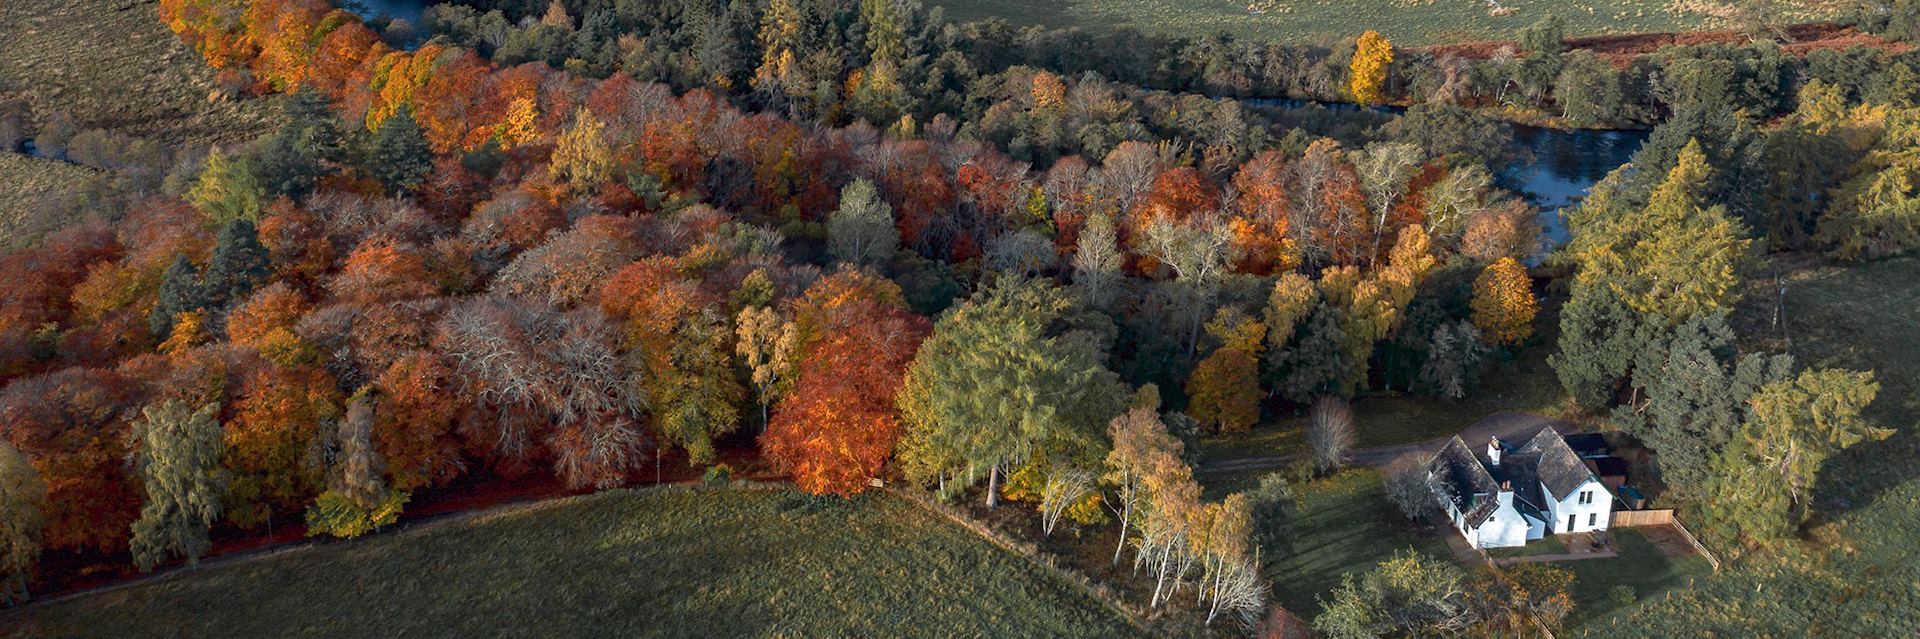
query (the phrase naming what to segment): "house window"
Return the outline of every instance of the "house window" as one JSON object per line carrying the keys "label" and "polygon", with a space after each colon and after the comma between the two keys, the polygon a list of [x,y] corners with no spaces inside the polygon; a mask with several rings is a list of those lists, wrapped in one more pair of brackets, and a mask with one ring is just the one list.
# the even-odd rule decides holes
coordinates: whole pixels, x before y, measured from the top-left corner
{"label": "house window", "polygon": [[1592,527],[1597,525],[1597,513],[1590,513],[1589,518],[1589,526]]}
{"label": "house window", "polygon": [[1573,532],[1575,528],[1577,521],[1577,515],[1569,515],[1569,519],[1567,528],[1567,532]]}
{"label": "house window", "polygon": [[1584,505],[1592,503],[1592,491],[1583,491],[1580,496],[1578,503]]}

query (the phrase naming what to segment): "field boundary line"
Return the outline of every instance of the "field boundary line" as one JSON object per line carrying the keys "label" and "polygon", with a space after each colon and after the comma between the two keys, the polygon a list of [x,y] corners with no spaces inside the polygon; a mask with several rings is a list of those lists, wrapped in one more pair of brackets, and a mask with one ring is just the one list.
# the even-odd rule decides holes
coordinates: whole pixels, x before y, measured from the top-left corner
{"label": "field boundary line", "polygon": [[1031,545],[1006,538],[986,524],[966,515],[953,507],[935,502],[922,495],[888,485],[884,490],[971,531],[995,545],[1078,586],[1091,597],[1100,602],[1145,635],[1155,634],[1135,610],[1112,595],[1110,589],[1071,567],[1063,566],[1051,555],[1039,550]]}

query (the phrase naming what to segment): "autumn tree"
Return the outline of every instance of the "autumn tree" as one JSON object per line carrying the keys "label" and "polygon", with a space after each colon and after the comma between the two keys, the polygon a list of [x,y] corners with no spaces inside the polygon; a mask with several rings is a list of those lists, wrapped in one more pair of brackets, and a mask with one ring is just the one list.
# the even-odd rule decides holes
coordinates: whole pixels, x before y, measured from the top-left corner
{"label": "autumn tree", "polygon": [[1149,386],[1134,395],[1133,406],[1109,423],[1107,433],[1112,446],[1104,461],[1105,472],[1100,479],[1115,490],[1118,503],[1110,506],[1119,517],[1120,532],[1113,559],[1117,563],[1131,535],[1136,514],[1145,508],[1145,501],[1149,498],[1147,478],[1165,465],[1176,463],[1182,456],[1183,442],[1169,434],[1158,414],[1158,391]]}
{"label": "autumn tree", "polygon": [[829,251],[836,260],[862,266],[877,266],[885,263],[896,252],[899,238],[891,207],[879,198],[878,192],[872,183],[863,179],[857,179],[842,189],[839,207],[830,215],[828,222]]}
{"label": "autumn tree", "polygon": [[194,411],[177,399],[144,408],[141,419],[134,424],[132,439],[135,443],[133,465],[145,488],[146,501],[132,527],[132,552],[136,565],[146,573],[173,555],[184,556],[191,567],[211,548],[209,529],[219,515],[227,478],[218,463],[224,447],[217,417],[218,407],[211,404]]}
{"label": "autumn tree", "polygon": [[397,490],[410,491],[423,487],[444,485],[462,473],[466,466],[455,431],[455,422],[464,406],[457,393],[458,385],[453,368],[435,352],[421,351],[399,357],[374,380],[380,401],[373,434],[376,450],[385,460],[392,486]]}
{"label": "autumn tree", "polygon": [[1188,381],[1189,413],[1203,425],[1216,432],[1229,433],[1245,432],[1259,420],[1259,402],[1263,395],[1259,385],[1259,356],[1266,331],[1264,325],[1229,307],[1221,310],[1207,328],[1223,345],[1196,366]]}
{"label": "autumn tree", "polygon": [[1473,286],[1474,294],[1471,302],[1473,323],[1490,343],[1501,346],[1516,344],[1532,334],[1532,322],[1539,308],[1531,289],[1531,281],[1523,267],[1511,257],[1505,257],[1486,267],[1475,280]]}
{"label": "autumn tree", "polygon": [[264,522],[271,526],[274,515],[299,511],[322,487],[324,466],[320,451],[322,430],[341,416],[336,380],[317,367],[288,368],[269,364],[243,381],[240,400],[233,407],[234,416],[226,425],[222,465],[229,477],[224,510],[230,520],[245,528]]}
{"label": "autumn tree", "polygon": [[798,332],[795,324],[770,307],[763,306],[757,307],[750,306],[741,310],[736,322],[737,343],[735,351],[748,371],[751,384],[762,410],[762,427],[769,423],[769,407],[783,395],[791,382]]}
{"label": "autumn tree", "polygon": [[375,449],[371,436],[375,420],[375,402],[369,388],[362,388],[348,401],[345,417],[339,421],[337,439],[340,449],[327,490],[318,497],[306,514],[309,536],[328,535],[347,538],[356,537],[393,523],[409,497],[407,493],[388,489],[384,479],[384,461]]}
{"label": "autumn tree", "polygon": [[48,485],[24,454],[0,438],[0,602],[11,607],[29,599],[27,584],[42,548],[43,535],[47,522],[45,511],[48,495]]}
{"label": "autumn tree", "polygon": [[576,112],[573,124],[557,138],[550,165],[550,174],[555,181],[569,184],[576,193],[589,192],[611,177],[614,167],[613,150],[607,140],[606,125],[585,108],[580,108]]}
{"label": "autumn tree", "polygon": [[45,546],[56,549],[88,549],[108,553],[124,547],[132,522],[138,517],[141,499],[139,480],[127,473],[128,434],[142,398],[135,381],[112,370],[72,368],[48,374],[15,379],[0,391],[0,436],[29,458],[47,483]]}
{"label": "autumn tree", "polygon": [[892,454],[901,431],[893,405],[907,368],[929,328],[927,321],[910,313],[896,284],[862,271],[844,271],[815,283],[795,305],[805,328],[805,339],[795,349],[797,363],[792,391],[782,398],[760,442],[777,467],[792,474],[801,490],[814,494],[830,493],[847,496],[863,491]]}
{"label": "autumn tree", "polygon": [[265,189],[247,158],[232,158],[215,146],[208,154],[206,165],[192,188],[187,194],[187,199],[211,221],[219,225],[235,220],[258,221],[264,209]]}
{"label": "autumn tree", "polygon": [[1002,277],[942,317],[917,354],[897,402],[909,428],[903,446],[926,450],[940,458],[986,469],[989,478],[986,496],[989,507],[997,506],[1002,469],[1042,452],[1069,454],[1099,445],[1101,425],[1117,411],[1122,400],[1118,377],[1103,366],[1103,348],[1093,333],[1074,329],[1069,320],[1078,310],[1063,290],[1038,281]]}
{"label": "autumn tree", "polygon": [[1394,60],[1394,46],[1376,31],[1368,30],[1355,40],[1355,50],[1349,69],[1348,93],[1358,103],[1368,105],[1385,102],[1384,86],[1387,79],[1389,66]]}

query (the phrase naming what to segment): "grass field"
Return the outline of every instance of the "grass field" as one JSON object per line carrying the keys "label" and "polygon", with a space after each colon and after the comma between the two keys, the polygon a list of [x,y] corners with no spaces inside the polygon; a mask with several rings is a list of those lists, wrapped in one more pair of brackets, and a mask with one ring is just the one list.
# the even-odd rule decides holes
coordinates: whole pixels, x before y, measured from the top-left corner
{"label": "grass field", "polygon": [[66,110],[80,129],[106,129],[168,143],[230,143],[249,139],[265,129],[275,116],[273,100],[237,100],[217,97],[211,69],[159,22],[155,0],[6,0],[0,14],[0,85],[0,101],[25,100],[32,107],[34,121],[43,123],[52,112]]}
{"label": "grass field", "polygon": [[[1714,17],[1713,2],[1673,2],[1658,0],[1504,0],[1498,4],[1513,11],[1496,18],[1484,0],[928,0],[929,5],[946,7],[950,16],[962,19],[1004,18],[1013,23],[1096,29],[1121,26],[1174,35],[1198,35],[1223,31],[1240,37],[1302,43],[1331,38],[1350,38],[1367,29],[1377,30],[1401,47],[1492,39],[1513,39],[1515,32],[1549,15],[1558,15],[1567,22],[1569,35],[1583,35],[1688,30],[1723,27],[1725,20]],[[1796,10],[1795,17],[1811,18],[1829,15],[1818,10]],[[1264,9],[1260,14],[1251,13],[1250,7]],[[1698,6],[1707,11],[1679,9]]]}
{"label": "grass field", "polygon": [[1798,256],[1775,259],[1786,287],[1780,324],[1772,322],[1781,294],[1772,277],[1755,277],[1734,321],[1746,348],[1786,350],[1806,364],[1875,370],[1883,388],[1868,416],[1897,431],[1890,439],[1857,445],[1826,462],[1813,492],[1814,522],[1809,541],[1743,557],[1718,574],[1696,580],[1692,588],[1676,591],[1587,625],[1594,637],[1642,637],[1649,627],[1671,636],[1799,637],[1806,636],[1913,636],[1920,623],[1920,536],[1912,533],[1920,524],[1920,457],[1920,321],[1913,309],[1920,304],[1920,259],[1910,258],[1844,266]]}
{"label": "grass field", "polygon": [[[1274,584],[1273,601],[1307,620],[1321,612],[1318,600],[1340,585],[1342,574],[1364,572],[1401,549],[1412,548],[1451,561],[1443,541],[1435,535],[1412,529],[1381,491],[1381,477],[1375,470],[1354,469],[1293,487],[1297,506],[1286,548],[1265,548],[1267,560],[1264,574]],[[1263,473],[1199,474],[1209,499],[1217,499],[1231,492],[1251,488]]]}
{"label": "grass field", "polygon": [[[1374,393],[1358,397],[1353,404],[1357,434],[1356,447],[1365,448],[1412,443],[1453,435],[1500,411],[1518,411],[1556,417],[1566,417],[1570,407],[1566,394],[1546,359],[1555,347],[1552,337],[1543,334],[1528,341],[1529,346],[1507,361],[1491,363],[1479,386],[1457,401],[1404,393]],[[1304,453],[1307,418],[1298,415],[1269,420],[1244,433],[1205,437],[1200,445],[1202,459],[1210,461]],[[1552,331],[1557,318],[1541,319],[1541,329]]]}
{"label": "grass field", "polygon": [[1620,586],[1631,587],[1637,600],[1650,600],[1665,597],[1668,592],[1687,587],[1696,579],[1711,574],[1711,564],[1702,556],[1669,557],[1636,530],[1627,527],[1609,532],[1619,556],[1607,559],[1564,562],[1555,564],[1574,572],[1575,580],[1572,590],[1575,606],[1568,625],[1572,627],[1625,608],[1613,599],[1613,588]]}
{"label": "grass field", "polygon": [[643,636],[647,637],[1138,636],[1138,631],[1057,573],[992,545],[921,507],[881,493],[850,501],[808,498],[786,489],[676,487],[609,492],[355,541],[324,544],[270,557],[210,567],[107,592],[0,614],[0,636],[191,637],[341,636]]}
{"label": "grass field", "polygon": [[0,250],[16,249],[38,238],[51,229],[24,228],[24,221],[32,218],[29,210],[39,205],[48,194],[66,191],[84,183],[98,171],[61,161],[35,158],[19,154],[0,152]]}

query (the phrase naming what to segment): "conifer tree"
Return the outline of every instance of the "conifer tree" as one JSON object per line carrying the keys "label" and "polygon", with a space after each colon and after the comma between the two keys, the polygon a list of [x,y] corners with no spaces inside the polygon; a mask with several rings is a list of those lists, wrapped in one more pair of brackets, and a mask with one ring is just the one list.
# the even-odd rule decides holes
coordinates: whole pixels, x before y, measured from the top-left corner
{"label": "conifer tree", "polygon": [[156,303],[149,315],[150,334],[156,339],[165,339],[172,334],[174,325],[179,314],[196,311],[207,307],[198,269],[188,260],[185,254],[178,254],[164,274]]}
{"label": "conifer tree", "polygon": [[187,199],[209,219],[216,223],[224,223],[236,219],[259,220],[263,210],[263,200],[267,193],[248,159],[230,157],[216,146],[210,152],[204,169],[187,195]]}
{"label": "conifer tree", "polygon": [[256,226],[251,222],[240,218],[230,222],[222,228],[211,256],[202,288],[202,299],[209,308],[221,309],[246,298],[252,291],[266,283],[272,274],[268,251],[259,241]]}
{"label": "conifer tree", "polygon": [[211,404],[194,411],[180,400],[171,400],[145,408],[131,435],[135,446],[133,466],[144,487],[146,500],[138,520],[132,526],[131,549],[136,565],[146,573],[171,556],[182,556],[193,566],[210,548],[209,528],[220,514],[226,479],[218,463],[224,450],[223,432],[216,418],[219,406]]}
{"label": "conifer tree", "polygon": [[392,193],[408,193],[423,182],[432,171],[432,155],[430,145],[409,106],[402,105],[394,115],[381,122],[374,139],[370,160],[369,173]]}

